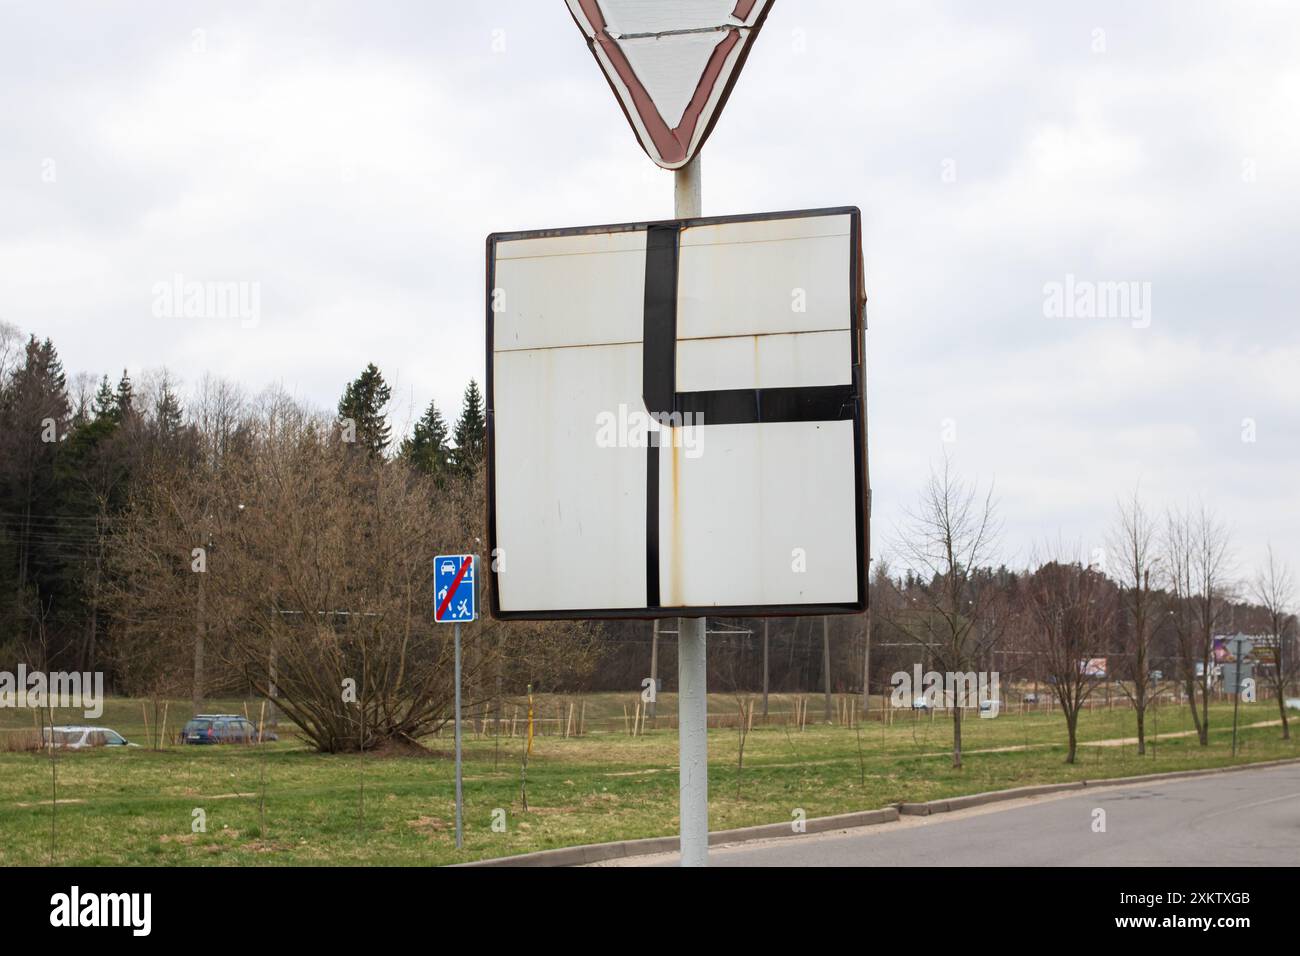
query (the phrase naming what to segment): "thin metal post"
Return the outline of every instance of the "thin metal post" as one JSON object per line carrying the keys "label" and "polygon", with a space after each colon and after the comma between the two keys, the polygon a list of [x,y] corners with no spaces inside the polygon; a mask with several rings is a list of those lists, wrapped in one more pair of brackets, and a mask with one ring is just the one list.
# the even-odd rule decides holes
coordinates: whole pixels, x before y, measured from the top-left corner
{"label": "thin metal post", "polygon": [[1234,683],[1233,693],[1234,697],[1233,726],[1232,747],[1231,754],[1234,759],[1237,753],[1238,717],[1241,687],[1242,641],[1240,635],[1236,639],[1233,669]]}
{"label": "thin metal post", "polygon": [[659,620],[655,619],[652,625],[652,648],[650,673],[651,683],[651,696],[648,706],[649,716],[653,721],[657,716],[658,670],[658,658]]}
{"label": "thin metal post", "polygon": [[832,723],[833,716],[832,709],[831,664],[830,655],[829,622],[828,616],[823,616],[823,668],[824,698],[824,721],[828,724]]}
{"label": "thin metal post", "polygon": [[769,690],[769,621],[764,618],[763,627],[763,683],[762,714],[763,718],[768,718]]}
{"label": "thin metal post", "polygon": [[[693,619],[681,618],[678,623],[678,662],[680,861],[682,866],[706,866],[708,859],[707,670],[706,642],[707,620],[702,617]],[[702,215],[701,159],[698,155],[674,174],[674,203],[675,219],[697,218]]]}
{"label": "thin metal post", "polygon": [[454,716],[455,758],[455,788],[456,814],[455,845],[458,850],[463,846],[463,803],[462,780],[462,734],[461,711],[461,648],[460,625],[458,621],[454,626],[454,667],[455,693]]}

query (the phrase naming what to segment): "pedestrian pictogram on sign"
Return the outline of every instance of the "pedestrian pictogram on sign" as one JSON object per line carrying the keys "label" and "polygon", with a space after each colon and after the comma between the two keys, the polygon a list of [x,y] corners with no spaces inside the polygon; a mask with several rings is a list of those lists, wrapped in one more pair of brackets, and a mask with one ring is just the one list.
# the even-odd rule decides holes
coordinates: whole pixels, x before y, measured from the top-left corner
{"label": "pedestrian pictogram on sign", "polygon": [[476,596],[475,562],[473,555],[440,555],[435,560],[435,621],[441,623],[457,623],[475,620],[477,611]]}

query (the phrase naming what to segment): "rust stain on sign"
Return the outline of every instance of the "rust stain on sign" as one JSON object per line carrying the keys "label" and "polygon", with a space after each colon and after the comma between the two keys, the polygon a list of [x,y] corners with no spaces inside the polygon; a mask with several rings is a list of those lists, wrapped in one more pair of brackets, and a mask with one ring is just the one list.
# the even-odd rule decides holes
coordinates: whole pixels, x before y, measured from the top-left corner
{"label": "rust stain on sign", "polygon": [[670,590],[669,603],[675,605],[685,605],[681,576],[682,556],[682,519],[680,495],[680,450],[676,435],[676,429],[668,428],[670,434],[672,494],[670,569]]}

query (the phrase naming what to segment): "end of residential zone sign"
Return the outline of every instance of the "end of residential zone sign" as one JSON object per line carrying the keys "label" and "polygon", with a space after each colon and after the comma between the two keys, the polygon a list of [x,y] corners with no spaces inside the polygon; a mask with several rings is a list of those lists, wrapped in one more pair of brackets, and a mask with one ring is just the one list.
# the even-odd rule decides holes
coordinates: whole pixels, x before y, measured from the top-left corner
{"label": "end of residential zone sign", "polygon": [[869,525],[863,342],[864,293],[859,210],[838,208],[494,234],[487,241],[487,408],[489,532],[493,551],[491,611],[498,618],[540,619],[857,613],[865,609]]}

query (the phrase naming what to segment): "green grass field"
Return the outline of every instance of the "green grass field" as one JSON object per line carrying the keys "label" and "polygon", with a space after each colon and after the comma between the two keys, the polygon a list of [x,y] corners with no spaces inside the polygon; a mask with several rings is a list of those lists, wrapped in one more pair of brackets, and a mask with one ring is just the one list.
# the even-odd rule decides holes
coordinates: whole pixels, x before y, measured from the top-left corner
{"label": "green grass field", "polygon": [[[668,725],[677,703],[671,694],[660,698],[660,726],[634,738],[623,731],[622,709],[630,695],[587,695],[587,734],[558,735],[555,701],[539,700],[538,713],[551,717],[550,734],[535,737],[527,772],[528,812],[519,798],[523,737],[468,733],[465,745],[465,849],[455,851],[451,729],[428,741],[428,756],[320,756],[282,729],[283,741],[269,745],[111,749],[56,754],[0,752],[0,865],[357,865],[437,865],[563,846],[677,833],[677,731]],[[813,817],[1028,784],[1230,765],[1231,703],[1212,707],[1210,747],[1197,745],[1186,708],[1165,704],[1158,710],[1154,752],[1139,759],[1133,746],[1082,746],[1077,764],[1064,765],[1064,722],[1059,713],[1009,714],[963,721],[965,768],[950,769],[951,723],[946,717],[902,713],[889,726],[873,719],[857,728],[821,723],[821,697],[808,699],[808,725],[801,731],[791,719],[791,698],[774,696],[768,724],[756,720],[745,746],[743,771],[737,767],[738,733],[734,726],[710,730],[710,826],[715,829],[789,821],[797,807]],[[1281,741],[1279,726],[1248,726],[1278,719],[1275,701],[1242,705],[1238,763],[1300,756],[1297,740]],[[1080,722],[1083,742],[1128,738],[1135,733],[1133,711],[1116,707],[1086,713]],[[99,723],[143,742],[145,716],[138,701],[109,700]],[[0,711],[0,735],[32,729],[30,711]],[[735,719],[737,698],[719,694],[710,698],[710,715]],[[168,735],[186,719],[189,704],[169,703]],[[204,709],[243,712],[242,702],[224,700]],[[206,813],[206,833],[191,832],[196,808]],[[79,714],[55,712],[55,722],[84,723]],[[496,810],[504,811],[505,832],[493,832],[492,819]],[[51,779],[57,779],[58,804],[51,811]]]}

